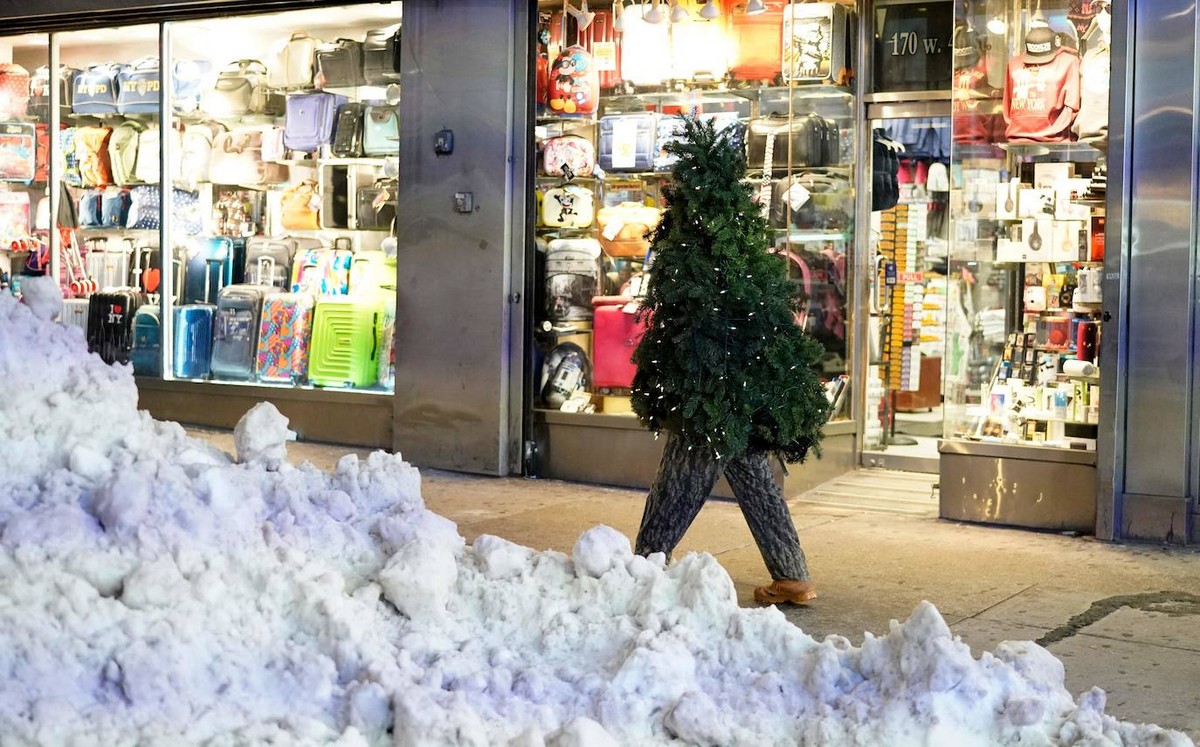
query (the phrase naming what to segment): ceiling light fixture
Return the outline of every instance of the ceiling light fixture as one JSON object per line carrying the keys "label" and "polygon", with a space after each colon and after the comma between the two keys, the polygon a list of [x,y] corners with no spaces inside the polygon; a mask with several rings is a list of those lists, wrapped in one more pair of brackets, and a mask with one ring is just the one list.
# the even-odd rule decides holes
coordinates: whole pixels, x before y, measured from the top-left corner
{"label": "ceiling light fixture", "polygon": [[678,0],[672,0],[672,9],[670,15],[670,19],[672,23],[682,23],[689,20],[689,12],[680,4]]}
{"label": "ceiling light fixture", "polygon": [[699,13],[701,17],[708,20],[712,20],[718,18],[720,15],[720,9],[714,0],[708,0]]}
{"label": "ceiling light fixture", "polygon": [[567,8],[567,12],[576,19],[578,30],[583,31],[591,25],[595,18],[596,13],[588,11],[588,0],[582,0],[581,9],[577,9],[572,5],[568,3]]}
{"label": "ceiling light fixture", "polygon": [[1001,15],[997,14],[990,19],[987,24],[986,27],[989,33],[996,35],[1004,35],[1008,29],[1008,24]]}
{"label": "ceiling light fixture", "polygon": [[747,3],[745,11],[746,15],[756,15],[765,13],[767,9],[763,0],[751,0]]}
{"label": "ceiling light fixture", "polygon": [[618,33],[623,33],[625,29],[624,12],[624,0],[616,0],[613,5],[614,27],[614,31]]}

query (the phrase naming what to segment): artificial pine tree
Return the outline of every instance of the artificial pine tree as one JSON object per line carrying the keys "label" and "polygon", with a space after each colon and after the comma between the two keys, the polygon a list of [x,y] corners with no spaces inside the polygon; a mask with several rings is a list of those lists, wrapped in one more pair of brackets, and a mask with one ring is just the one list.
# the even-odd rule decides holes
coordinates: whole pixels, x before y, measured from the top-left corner
{"label": "artificial pine tree", "polygon": [[810,447],[816,447],[831,410],[822,384],[813,367],[823,354],[822,348],[793,322],[800,303],[797,286],[786,277],[784,259],[768,252],[770,229],[742,179],[746,168],[745,155],[728,130],[717,132],[712,124],[689,116],[684,123],[683,139],[666,147],[680,158],[673,170],[673,186],[667,191],[667,211],[652,238],[654,264],[644,309],[649,315],[649,328],[632,356],[637,366],[632,395],[633,410],[653,432],[668,429],[695,446],[711,445],[716,459],[733,457],[752,449],[778,453],[788,461],[802,461]]}

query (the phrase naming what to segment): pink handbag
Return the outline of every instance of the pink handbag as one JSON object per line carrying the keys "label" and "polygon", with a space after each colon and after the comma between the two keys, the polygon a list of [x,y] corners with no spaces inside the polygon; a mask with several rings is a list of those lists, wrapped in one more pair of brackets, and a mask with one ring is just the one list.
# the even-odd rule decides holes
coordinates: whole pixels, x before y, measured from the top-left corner
{"label": "pink handbag", "polygon": [[579,176],[591,176],[595,165],[595,152],[593,144],[584,137],[577,135],[565,135],[547,140],[544,147],[543,158],[543,170],[546,175],[555,176],[563,176],[569,179]]}

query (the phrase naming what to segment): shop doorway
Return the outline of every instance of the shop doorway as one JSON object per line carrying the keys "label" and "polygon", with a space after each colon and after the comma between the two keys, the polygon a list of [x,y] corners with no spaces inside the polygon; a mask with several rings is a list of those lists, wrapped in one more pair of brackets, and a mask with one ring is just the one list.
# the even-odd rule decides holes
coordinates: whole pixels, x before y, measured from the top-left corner
{"label": "shop doorway", "polygon": [[867,241],[866,334],[869,362],[863,394],[863,466],[932,473],[938,472],[938,443],[943,431],[942,368],[946,350],[947,277],[950,138],[950,118],[942,116],[900,114],[870,119],[874,153],[871,174],[896,174],[895,181],[877,179],[873,187],[870,232]]}

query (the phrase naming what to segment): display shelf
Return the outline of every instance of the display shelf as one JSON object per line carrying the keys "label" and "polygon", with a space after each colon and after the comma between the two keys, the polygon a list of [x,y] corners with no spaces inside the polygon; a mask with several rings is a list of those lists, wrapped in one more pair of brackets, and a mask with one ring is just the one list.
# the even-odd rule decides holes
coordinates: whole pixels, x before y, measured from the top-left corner
{"label": "display shelf", "polygon": [[1041,143],[1009,142],[995,144],[1002,150],[1015,157],[1035,157],[1052,155],[1059,156],[1064,160],[1084,162],[1095,161],[1102,155],[1101,151],[1086,143],[1076,142],[1055,142]]}
{"label": "display shelf", "polygon": [[771,229],[776,238],[785,238],[793,243],[798,243],[824,241],[849,241],[852,234],[851,230],[831,231],[796,229],[781,228],[783,229]]}

